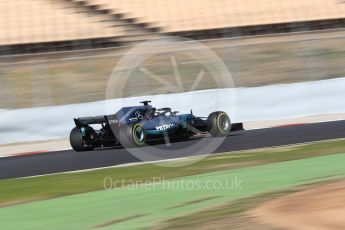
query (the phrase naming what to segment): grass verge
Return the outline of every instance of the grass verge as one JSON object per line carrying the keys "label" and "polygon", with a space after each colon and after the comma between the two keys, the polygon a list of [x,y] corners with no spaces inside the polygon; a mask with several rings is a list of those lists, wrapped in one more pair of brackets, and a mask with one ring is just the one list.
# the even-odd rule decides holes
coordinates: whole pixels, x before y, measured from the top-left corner
{"label": "grass verge", "polygon": [[168,180],[160,175],[153,175],[164,179],[158,183],[151,183],[132,185],[120,188],[86,193],[6,207],[0,209],[0,222],[3,229],[63,229],[67,230],[90,229],[140,229],[158,226],[166,220],[183,216],[224,205],[245,198],[276,191],[283,190],[309,183],[344,177],[345,173],[345,153],[334,154],[262,165],[228,170],[224,170],[176,178]]}

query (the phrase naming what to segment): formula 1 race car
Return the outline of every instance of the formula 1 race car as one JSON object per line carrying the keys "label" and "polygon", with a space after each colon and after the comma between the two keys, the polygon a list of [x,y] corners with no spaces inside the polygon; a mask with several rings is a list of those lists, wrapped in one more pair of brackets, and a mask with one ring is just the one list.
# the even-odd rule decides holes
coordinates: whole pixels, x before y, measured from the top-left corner
{"label": "formula 1 race car", "polygon": [[[148,104],[152,101],[143,101],[141,106],[124,107],[114,114],[94,117],[83,117],[74,119],[76,127],[71,130],[70,137],[70,143],[73,149],[77,151],[87,151],[102,147],[112,147],[120,145],[127,148],[144,146],[150,142],[166,140],[167,136],[171,140],[182,139],[186,139],[197,134],[203,134],[207,132],[215,137],[227,136],[231,131],[242,130],[243,124],[232,124],[228,115],[224,112],[213,112],[207,117],[198,117],[194,116],[192,110],[190,114],[181,114],[168,108],[157,109]],[[91,125],[98,125],[102,126],[99,130],[95,130]]]}

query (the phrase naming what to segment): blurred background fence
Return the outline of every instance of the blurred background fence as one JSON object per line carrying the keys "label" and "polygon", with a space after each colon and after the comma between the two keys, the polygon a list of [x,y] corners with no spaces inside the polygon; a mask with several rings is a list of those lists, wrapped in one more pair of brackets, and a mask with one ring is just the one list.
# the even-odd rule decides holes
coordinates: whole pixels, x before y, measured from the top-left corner
{"label": "blurred background fence", "polygon": [[166,34],[174,34],[196,38],[202,38],[240,36],[335,28],[344,27],[345,4],[338,0],[292,0],[288,1],[280,0],[218,0],[214,1],[204,0],[21,0],[11,1],[1,0],[0,11],[0,54],[15,54],[91,48],[118,46]]}

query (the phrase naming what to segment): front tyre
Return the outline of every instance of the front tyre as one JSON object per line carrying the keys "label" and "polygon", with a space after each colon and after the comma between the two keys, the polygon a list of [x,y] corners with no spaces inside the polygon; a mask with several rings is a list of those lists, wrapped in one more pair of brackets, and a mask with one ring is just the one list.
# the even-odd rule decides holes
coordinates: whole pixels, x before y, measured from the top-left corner
{"label": "front tyre", "polygon": [[93,150],[93,147],[87,146],[86,147],[83,138],[81,134],[80,129],[75,127],[75,128],[72,129],[70,135],[70,143],[73,149],[78,152],[83,151],[89,151]]}
{"label": "front tyre", "polygon": [[208,127],[208,131],[212,136],[217,137],[222,137],[226,136],[230,133],[231,127],[231,121],[227,113],[218,111],[219,112],[214,112],[209,115],[207,121]]}
{"label": "front tyre", "polygon": [[119,130],[117,137],[120,143],[123,147],[128,148],[142,147],[146,145],[146,134],[144,128],[140,123],[135,123],[137,124],[132,124],[126,125]]}

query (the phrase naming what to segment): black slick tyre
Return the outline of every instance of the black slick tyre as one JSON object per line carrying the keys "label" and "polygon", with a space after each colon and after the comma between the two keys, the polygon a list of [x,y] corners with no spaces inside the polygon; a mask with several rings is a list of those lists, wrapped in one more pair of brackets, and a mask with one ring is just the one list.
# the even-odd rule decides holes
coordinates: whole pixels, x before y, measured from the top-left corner
{"label": "black slick tyre", "polygon": [[83,139],[80,132],[80,129],[75,127],[75,128],[72,129],[70,133],[70,143],[73,149],[78,152],[85,151],[89,151],[94,149],[91,147],[85,147]]}

